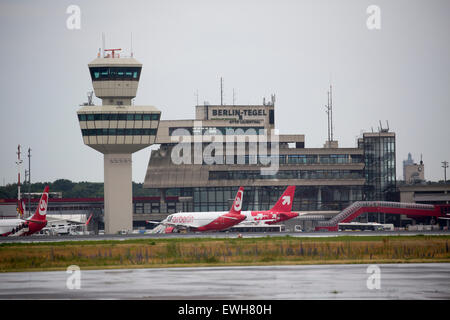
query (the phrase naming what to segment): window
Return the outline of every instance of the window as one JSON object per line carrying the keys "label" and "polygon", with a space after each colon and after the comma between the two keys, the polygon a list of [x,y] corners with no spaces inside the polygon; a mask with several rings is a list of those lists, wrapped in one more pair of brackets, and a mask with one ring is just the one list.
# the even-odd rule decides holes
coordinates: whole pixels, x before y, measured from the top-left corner
{"label": "window", "polygon": [[269,110],[269,124],[274,124],[274,110]]}
{"label": "window", "polygon": [[141,67],[91,67],[90,69],[91,77],[93,81],[111,80],[131,80],[135,81],[139,80],[141,69]]}
{"label": "window", "polygon": [[110,129],[105,128],[101,129],[82,129],[82,135],[85,136],[93,136],[120,135],[118,136],[125,135],[130,135],[128,136],[137,135],[156,135],[156,129]]}

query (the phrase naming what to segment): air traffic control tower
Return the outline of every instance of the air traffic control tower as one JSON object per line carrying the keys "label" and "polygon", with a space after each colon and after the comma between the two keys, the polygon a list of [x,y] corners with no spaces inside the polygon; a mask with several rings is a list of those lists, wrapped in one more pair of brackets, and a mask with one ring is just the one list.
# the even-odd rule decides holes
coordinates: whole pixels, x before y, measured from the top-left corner
{"label": "air traffic control tower", "polygon": [[95,95],[102,100],[102,106],[95,106],[90,102],[77,111],[84,144],[104,154],[104,215],[105,233],[113,234],[123,230],[132,231],[132,154],[155,143],[161,111],[152,106],[132,106],[132,100],[136,95],[142,68],[142,64],[133,58],[122,58],[115,52],[121,49],[108,49],[113,53],[100,55],[88,65],[92,80]]}

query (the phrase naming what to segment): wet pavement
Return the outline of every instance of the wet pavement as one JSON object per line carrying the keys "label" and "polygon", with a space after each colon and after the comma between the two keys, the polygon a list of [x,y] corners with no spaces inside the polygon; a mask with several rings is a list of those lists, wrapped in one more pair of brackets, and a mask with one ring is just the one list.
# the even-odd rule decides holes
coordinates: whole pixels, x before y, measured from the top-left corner
{"label": "wet pavement", "polygon": [[380,264],[373,268],[366,264],[338,265],[265,266],[243,267],[172,268],[140,269],[80,270],[78,283],[76,279],[77,273],[69,273],[65,271],[51,272],[34,272],[4,273],[0,274],[0,299],[164,299],[168,300],[205,299],[221,300],[274,299],[288,300],[293,299],[450,299],[450,263],[426,263],[422,264]]}
{"label": "wet pavement", "polygon": [[121,241],[141,239],[168,239],[179,238],[183,239],[196,238],[215,238],[222,239],[242,237],[247,238],[272,237],[310,237],[314,238],[348,236],[407,236],[426,235],[430,236],[439,235],[450,235],[450,231],[435,230],[437,231],[353,231],[331,232],[241,232],[193,232],[185,234],[176,233],[166,234],[142,234],[110,235],[61,235],[57,236],[43,235],[35,235],[24,237],[0,237],[0,243],[33,243],[48,242],[75,241]]}

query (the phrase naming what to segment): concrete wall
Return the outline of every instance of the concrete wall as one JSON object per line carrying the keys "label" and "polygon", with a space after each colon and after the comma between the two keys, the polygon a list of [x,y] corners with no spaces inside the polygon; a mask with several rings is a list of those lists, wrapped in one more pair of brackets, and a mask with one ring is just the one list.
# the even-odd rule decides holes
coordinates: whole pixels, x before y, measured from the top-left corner
{"label": "concrete wall", "polygon": [[105,220],[105,233],[110,234],[114,234],[123,229],[131,231],[132,229],[132,154],[104,154],[104,180]]}

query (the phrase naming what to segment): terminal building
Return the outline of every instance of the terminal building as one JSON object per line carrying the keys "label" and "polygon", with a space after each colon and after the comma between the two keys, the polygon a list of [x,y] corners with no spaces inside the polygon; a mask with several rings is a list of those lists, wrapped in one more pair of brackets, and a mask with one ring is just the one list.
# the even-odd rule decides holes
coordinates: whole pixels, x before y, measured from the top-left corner
{"label": "terminal building", "polygon": [[[292,210],[301,212],[301,216],[285,222],[285,230],[320,230],[326,228],[329,223],[358,203],[366,204],[367,210],[358,214],[353,221],[392,224],[399,227],[420,223],[428,224],[433,221],[434,213],[424,218],[380,211],[379,201],[391,201],[428,206],[435,204],[448,211],[449,195],[448,185],[404,185],[396,181],[396,148],[395,133],[382,128],[377,132],[365,132],[357,139],[355,147],[339,147],[338,141],[328,140],[320,148],[308,148],[304,134],[277,134],[275,123],[275,96],[259,105],[196,105],[194,119],[178,120],[160,120],[160,112],[153,107],[144,107],[113,105],[96,106],[86,105],[77,111],[83,138],[86,144],[105,154],[114,154],[113,159],[126,158],[132,151],[154,143],[160,147],[152,151],[144,182],[147,196],[130,197],[126,208],[114,215],[132,223],[132,229],[152,228],[147,220],[163,220],[168,214],[184,211],[229,211],[235,191],[242,185],[245,189],[243,210],[265,210],[271,208],[287,186],[295,184],[296,190]],[[119,230],[108,229],[107,201],[107,186],[105,185],[105,198],[71,199],[56,197],[49,202],[49,214],[62,215],[93,215],[93,229],[113,233]],[[15,200],[0,200],[0,216],[15,216]],[[105,184],[107,183],[107,166],[121,166],[129,168],[131,162],[114,162],[105,160]],[[127,189],[126,183],[116,184],[120,193]],[[408,165],[423,169],[422,161],[420,165],[408,163]],[[38,203],[32,200],[31,209]],[[148,135],[144,130],[152,130]],[[134,131],[125,132],[132,127]]]}
{"label": "terminal building", "polygon": [[[273,206],[287,185],[296,185],[296,190],[292,211],[311,212],[311,219],[330,218],[357,200],[392,200],[396,191],[395,134],[384,129],[377,132],[364,133],[353,148],[340,148],[337,141],[326,141],[322,148],[307,148],[304,134],[277,135],[275,131],[275,95],[260,105],[196,105],[195,118],[188,120],[161,120],[159,126],[155,144],[159,144],[159,149],[152,151],[144,183],[155,200],[148,205],[135,210],[134,221],[150,219],[154,215],[163,215],[183,211],[225,211],[229,209],[233,196],[240,185],[245,187],[243,210],[266,210]],[[277,169],[268,174],[262,171],[270,167],[267,158],[277,161]],[[265,145],[266,154],[252,152],[253,141],[258,141],[258,148]],[[234,146],[227,149],[229,142],[234,142]],[[272,150],[276,143],[279,149]]]}

